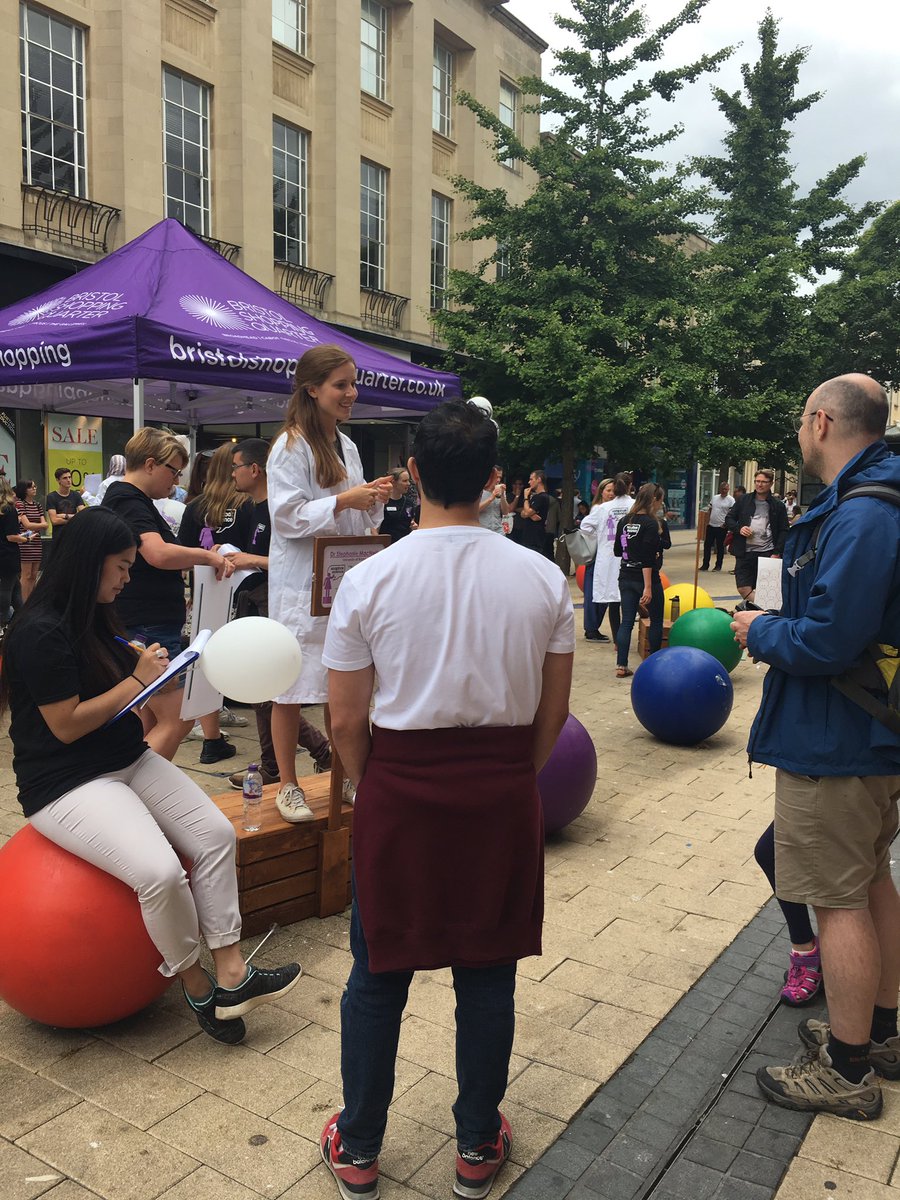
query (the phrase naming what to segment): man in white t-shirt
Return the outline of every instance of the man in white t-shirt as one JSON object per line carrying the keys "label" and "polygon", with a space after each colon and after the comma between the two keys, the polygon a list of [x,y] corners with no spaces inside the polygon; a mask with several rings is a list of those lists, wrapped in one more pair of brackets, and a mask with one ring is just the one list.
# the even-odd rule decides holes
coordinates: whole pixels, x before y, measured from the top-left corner
{"label": "man in white t-shirt", "polygon": [[[370,1199],[377,1194],[379,1154],[392,1095],[400,1023],[414,970],[452,967],[457,1006],[456,1192],[484,1197],[509,1154],[511,1131],[498,1106],[505,1092],[513,1037],[516,960],[539,952],[543,904],[543,829],[535,774],[546,761],[567,716],[574,644],[574,616],[566,579],[553,563],[479,526],[480,494],[495,485],[496,428],[477,408],[452,400],[427,414],[418,427],[408,469],[419,487],[422,504],[419,530],[347,572],[333,605],[325,645],[333,742],[357,793],[354,815],[354,899],[351,916],[353,966],[341,1004],[343,1110],[329,1120],[321,1137],[322,1155],[344,1194]],[[494,595],[485,582],[499,578],[517,602],[516,627],[498,630]],[[369,710],[376,678],[377,688],[370,729]]]}
{"label": "man in white t-shirt", "polygon": [[716,554],[716,564],[713,570],[720,572],[724,557],[724,546],[727,529],[725,524],[726,518],[735,501],[729,494],[730,486],[726,481],[719,484],[718,494],[713,497],[708,507],[709,519],[704,544],[703,562],[700,569],[704,571],[709,570],[712,547],[715,546]]}

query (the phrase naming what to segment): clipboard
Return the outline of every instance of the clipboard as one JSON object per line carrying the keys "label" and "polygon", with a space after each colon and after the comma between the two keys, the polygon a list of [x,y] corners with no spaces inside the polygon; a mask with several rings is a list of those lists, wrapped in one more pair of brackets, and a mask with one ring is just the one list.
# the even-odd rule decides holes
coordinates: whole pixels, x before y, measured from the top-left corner
{"label": "clipboard", "polygon": [[157,692],[199,658],[211,635],[211,630],[202,630],[187,648],[170,661],[168,668],[160,677],[144,688],[124,707],[104,724],[105,729],[117,721],[128,712],[142,706]]}

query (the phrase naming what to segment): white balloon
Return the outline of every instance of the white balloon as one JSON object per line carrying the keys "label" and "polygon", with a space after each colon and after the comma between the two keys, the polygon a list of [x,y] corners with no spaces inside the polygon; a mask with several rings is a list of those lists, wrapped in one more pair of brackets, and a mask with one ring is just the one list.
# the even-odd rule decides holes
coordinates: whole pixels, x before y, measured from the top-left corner
{"label": "white balloon", "polygon": [[481,410],[489,418],[493,416],[493,408],[491,403],[487,398],[480,396],[469,397],[468,403]]}
{"label": "white balloon", "polygon": [[296,638],[286,627],[271,618],[259,617],[246,617],[232,621],[213,633],[200,655],[199,666],[209,682],[218,692],[239,702],[254,704],[270,700],[291,688],[299,675],[301,666],[301,651]]}

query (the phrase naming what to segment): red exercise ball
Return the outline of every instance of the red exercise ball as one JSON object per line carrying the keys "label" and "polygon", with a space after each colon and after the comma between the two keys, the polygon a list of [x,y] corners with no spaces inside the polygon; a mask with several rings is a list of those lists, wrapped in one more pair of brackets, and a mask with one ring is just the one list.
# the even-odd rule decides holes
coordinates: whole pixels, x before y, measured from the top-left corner
{"label": "red exercise ball", "polygon": [[147,934],[136,894],[126,884],[55,845],[27,824],[0,849],[0,998],[30,1019],[49,1025],[76,1028],[105,1025],[134,1014],[162,995],[172,981],[157,971],[163,959]]}
{"label": "red exercise ball", "polygon": [[583,564],[576,567],[576,581],[577,585],[582,592],[584,591],[584,585],[586,566]]}

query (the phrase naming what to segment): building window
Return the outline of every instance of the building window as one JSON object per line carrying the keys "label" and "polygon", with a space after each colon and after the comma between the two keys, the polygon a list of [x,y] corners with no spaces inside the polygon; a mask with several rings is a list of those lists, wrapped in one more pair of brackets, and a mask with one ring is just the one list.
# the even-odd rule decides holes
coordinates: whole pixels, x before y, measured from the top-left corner
{"label": "building window", "polygon": [[164,170],[165,212],[167,217],[176,218],[198,235],[209,236],[211,228],[210,213],[209,124],[209,88],[169,68],[163,68]]}
{"label": "building window", "polygon": [[432,192],[431,251],[431,274],[430,303],[432,311],[446,308],[448,300],[451,200]]}
{"label": "building window", "polygon": [[387,19],[387,8],[374,0],[361,0],[361,90],[384,100],[386,95]]}
{"label": "building window", "polygon": [[502,281],[509,277],[511,269],[509,248],[503,244],[498,244],[495,256],[495,277],[496,281]]}
{"label": "building window", "polygon": [[386,197],[387,173],[384,168],[363,160],[361,164],[360,199],[360,287],[385,291],[386,233]]}
{"label": "building window", "polygon": [[306,265],[307,241],[307,133],[274,118],[273,123],[273,204],[274,260],[302,266]]}
{"label": "building window", "polygon": [[433,52],[433,130],[450,139],[452,132],[452,122],[451,117],[452,107],[453,73],[454,58],[453,52],[435,40]]}
{"label": "building window", "polygon": [[[500,95],[498,113],[501,122],[514,132],[518,134],[519,98],[519,92],[512,84],[501,78],[500,85]],[[514,168],[516,160],[508,158],[500,161],[507,167]]]}
{"label": "building window", "polygon": [[82,30],[56,16],[22,4],[20,8],[20,65],[22,120],[23,176],[26,183],[80,196],[87,196],[86,173],[84,75],[84,39]]}
{"label": "building window", "polygon": [[273,0],[272,13],[272,36],[274,41],[286,46],[295,52],[304,56],[307,52],[307,0]]}

